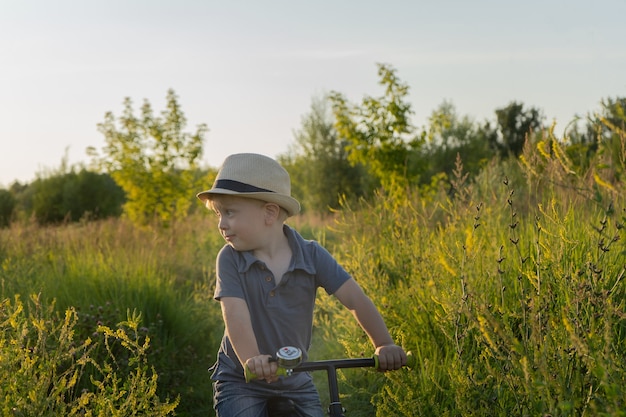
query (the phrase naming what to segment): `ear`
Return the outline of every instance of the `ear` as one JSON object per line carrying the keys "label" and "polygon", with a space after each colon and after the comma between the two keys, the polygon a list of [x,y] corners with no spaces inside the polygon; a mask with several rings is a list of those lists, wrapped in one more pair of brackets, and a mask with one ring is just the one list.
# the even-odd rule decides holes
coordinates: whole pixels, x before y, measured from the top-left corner
{"label": "ear", "polygon": [[266,222],[267,224],[271,224],[279,220],[280,214],[280,206],[274,203],[266,203],[264,207],[265,209],[265,216]]}

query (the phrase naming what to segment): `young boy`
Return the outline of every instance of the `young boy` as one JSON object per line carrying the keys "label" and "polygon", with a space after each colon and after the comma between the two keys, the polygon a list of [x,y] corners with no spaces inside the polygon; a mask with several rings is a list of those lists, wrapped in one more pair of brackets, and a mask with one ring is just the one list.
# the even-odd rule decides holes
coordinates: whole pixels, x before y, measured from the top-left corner
{"label": "young boy", "polygon": [[[274,160],[263,155],[246,153],[232,155],[226,158],[211,189],[200,193],[196,196],[218,215],[218,228],[226,242],[216,258],[217,279],[214,297],[220,302],[225,326],[225,332],[212,373],[214,384],[214,404],[218,417],[267,417],[267,401],[276,397],[291,399],[301,416],[322,417],[323,413],[318,393],[308,373],[295,373],[288,377],[277,377],[277,363],[269,360],[281,347],[292,346],[301,349],[305,361],[311,341],[314,305],[318,286],[335,296],[354,316],[371,340],[382,371],[399,369],[406,364],[406,355],[402,348],[395,345],[378,310],[356,282],[323,247],[314,241],[306,240],[292,228],[284,224],[285,219],[300,212],[300,204],[292,197],[289,173]],[[247,367],[258,378],[246,383],[243,367]]]}

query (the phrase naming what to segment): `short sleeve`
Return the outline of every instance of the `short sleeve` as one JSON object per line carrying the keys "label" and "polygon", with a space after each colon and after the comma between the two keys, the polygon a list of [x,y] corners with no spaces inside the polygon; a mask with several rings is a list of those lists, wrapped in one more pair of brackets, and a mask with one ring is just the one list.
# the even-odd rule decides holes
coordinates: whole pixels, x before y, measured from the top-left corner
{"label": "short sleeve", "polygon": [[237,265],[235,257],[237,254],[231,247],[226,245],[220,251],[216,259],[216,286],[214,294],[214,298],[219,301],[223,297],[228,297],[245,298],[243,287]]}
{"label": "short sleeve", "polygon": [[352,277],[336,260],[329,252],[329,251],[316,242],[312,242],[315,246],[315,255],[316,273],[318,285],[323,288],[330,296],[336,291],[347,281]]}

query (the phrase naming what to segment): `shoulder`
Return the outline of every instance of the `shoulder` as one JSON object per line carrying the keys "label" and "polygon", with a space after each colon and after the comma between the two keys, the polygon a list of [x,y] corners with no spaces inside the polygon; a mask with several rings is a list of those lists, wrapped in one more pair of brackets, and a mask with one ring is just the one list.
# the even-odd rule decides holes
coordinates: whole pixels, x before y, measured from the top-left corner
{"label": "shoulder", "polygon": [[290,226],[284,224],[283,230],[285,234],[288,238],[290,242],[292,241],[296,243],[301,247],[310,248],[322,247],[317,241],[309,239],[304,238],[297,230]]}
{"label": "shoulder", "polygon": [[320,255],[324,256],[322,257],[330,256],[330,253],[318,242],[314,240],[304,238],[298,231],[289,226],[285,226],[285,232],[292,247],[292,249],[296,249],[301,252],[303,256],[307,258],[311,257],[316,258]]}
{"label": "shoulder", "polygon": [[338,269],[341,269],[336,259],[331,255],[329,251],[316,241],[303,238],[299,233],[290,227],[286,227],[285,232],[287,234],[292,250],[294,262],[294,268],[304,270],[310,275],[323,276],[335,276]]}
{"label": "shoulder", "polygon": [[244,272],[254,263],[255,259],[249,252],[241,252],[234,249],[229,245],[225,245],[220,250],[216,258],[216,266],[218,273],[226,268],[238,272]]}
{"label": "shoulder", "polygon": [[237,252],[229,245],[224,245],[220,250],[218,253],[216,258],[218,263],[229,260],[233,261],[236,256]]}

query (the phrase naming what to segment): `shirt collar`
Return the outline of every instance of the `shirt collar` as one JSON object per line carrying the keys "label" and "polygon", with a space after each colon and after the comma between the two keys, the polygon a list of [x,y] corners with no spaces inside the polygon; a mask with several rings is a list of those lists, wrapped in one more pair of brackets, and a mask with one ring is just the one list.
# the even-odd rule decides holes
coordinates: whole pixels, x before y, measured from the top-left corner
{"label": "shirt collar", "polygon": [[[314,274],[315,272],[312,266],[305,261],[302,245],[304,240],[293,228],[287,225],[283,225],[283,231],[288,238],[288,242],[292,251],[292,259],[288,271],[299,269],[303,270],[310,274]],[[260,262],[258,258],[253,255],[252,251],[246,251],[244,252],[240,252],[243,258],[243,262],[239,265],[239,272],[243,273],[248,271],[255,262]]]}

